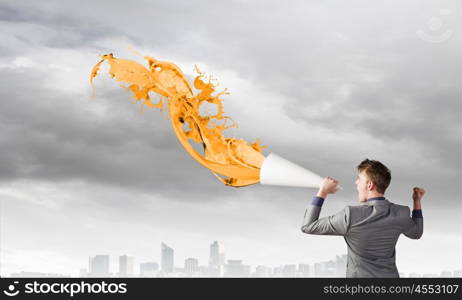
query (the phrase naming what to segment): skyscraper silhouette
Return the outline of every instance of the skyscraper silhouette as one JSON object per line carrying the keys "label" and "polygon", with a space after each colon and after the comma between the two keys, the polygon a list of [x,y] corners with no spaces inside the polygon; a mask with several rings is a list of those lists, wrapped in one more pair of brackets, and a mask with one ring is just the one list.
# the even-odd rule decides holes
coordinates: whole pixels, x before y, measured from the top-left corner
{"label": "skyscraper silhouette", "polygon": [[92,277],[108,277],[110,276],[109,269],[109,255],[97,255],[89,258],[89,276]]}
{"label": "skyscraper silhouette", "polygon": [[191,276],[195,274],[199,271],[199,264],[197,259],[193,258],[189,258],[185,260],[184,271],[186,275]]}
{"label": "skyscraper silhouette", "polygon": [[119,256],[119,271],[118,276],[121,277],[130,277],[134,275],[134,259],[132,256],[122,255],[123,256]]}
{"label": "skyscraper silhouette", "polygon": [[161,246],[161,271],[165,274],[167,274],[173,272],[174,268],[174,249],[168,246],[164,243],[162,241]]}
{"label": "skyscraper silhouette", "polygon": [[209,276],[215,276],[219,277],[223,275],[224,271],[225,257],[225,250],[224,245],[222,242],[214,241],[210,246],[209,268]]}
{"label": "skyscraper silhouette", "polygon": [[157,263],[155,262],[147,262],[145,263],[141,263],[140,266],[140,276],[145,277],[152,277],[157,276],[158,271],[159,267]]}

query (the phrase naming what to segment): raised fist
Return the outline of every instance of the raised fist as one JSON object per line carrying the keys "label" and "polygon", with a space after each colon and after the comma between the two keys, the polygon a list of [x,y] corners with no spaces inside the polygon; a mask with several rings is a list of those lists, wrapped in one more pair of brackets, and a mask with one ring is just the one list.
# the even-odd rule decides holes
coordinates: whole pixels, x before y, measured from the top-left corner
{"label": "raised fist", "polygon": [[320,192],[322,192],[326,194],[333,194],[337,192],[338,188],[338,181],[330,177],[325,177],[320,187]]}
{"label": "raised fist", "polygon": [[420,201],[424,195],[426,191],[422,188],[418,187],[414,187],[413,189],[413,193],[412,197],[414,201]]}

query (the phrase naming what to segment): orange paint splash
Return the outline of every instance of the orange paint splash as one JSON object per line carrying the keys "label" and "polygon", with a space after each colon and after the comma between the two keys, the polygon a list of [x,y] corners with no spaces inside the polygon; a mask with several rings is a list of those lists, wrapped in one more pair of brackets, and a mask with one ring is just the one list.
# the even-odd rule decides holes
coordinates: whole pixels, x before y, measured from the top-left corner
{"label": "orange paint splash", "polygon": [[[228,138],[224,137],[223,132],[226,128],[236,127],[237,123],[225,124],[232,119],[224,115],[221,96],[227,94],[226,90],[214,95],[216,86],[210,80],[204,81],[204,75],[196,67],[195,70],[198,74],[194,80],[194,88],[200,92],[195,95],[184,73],[174,63],[160,61],[148,56],[144,57],[148,64],[148,68],[134,61],[114,58],[112,54],[102,55],[102,60],[95,65],[91,71],[90,82],[93,86],[93,80],[98,74],[101,65],[105,60],[110,66],[109,74],[117,80],[129,84],[127,88],[133,93],[133,97],[138,101],[142,101],[147,107],[163,108],[166,101],[172,127],[179,141],[186,151],[198,162],[210,170],[223,184],[235,187],[247,186],[259,182],[259,175],[261,166],[265,158],[262,152],[263,146],[260,145],[258,140],[251,144],[242,139]],[[213,115],[201,115],[199,111],[200,105],[206,102],[217,105],[217,113]],[[151,103],[150,91],[160,96],[159,103]],[[196,152],[191,143],[192,142],[202,145],[203,153]]]}

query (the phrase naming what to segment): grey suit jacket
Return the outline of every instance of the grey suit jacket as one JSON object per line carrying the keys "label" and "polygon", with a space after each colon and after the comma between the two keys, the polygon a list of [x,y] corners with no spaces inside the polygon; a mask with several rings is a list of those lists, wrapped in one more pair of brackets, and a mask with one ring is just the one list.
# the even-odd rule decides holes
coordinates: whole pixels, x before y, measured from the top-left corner
{"label": "grey suit jacket", "polygon": [[346,207],[335,215],[319,218],[319,216],[324,199],[314,196],[311,205],[306,209],[301,229],[303,233],[322,235],[336,235],[343,236],[346,242],[348,250],[347,261],[347,272],[346,277],[400,277],[395,262],[395,246],[401,233],[412,239],[419,239],[423,232],[423,219],[421,210],[413,210],[411,218],[409,207],[395,204],[390,202],[383,197],[371,198],[362,205]]}

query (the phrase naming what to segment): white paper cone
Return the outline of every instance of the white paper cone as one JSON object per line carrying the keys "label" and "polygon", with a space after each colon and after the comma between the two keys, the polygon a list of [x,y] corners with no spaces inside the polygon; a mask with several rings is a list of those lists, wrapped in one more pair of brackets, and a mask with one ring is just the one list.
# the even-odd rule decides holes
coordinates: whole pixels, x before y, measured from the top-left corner
{"label": "white paper cone", "polygon": [[260,183],[264,185],[272,185],[287,186],[300,187],[319,188],[324,178],[304,168],[281,157],[271,152],[265,159],[260,170]]}

